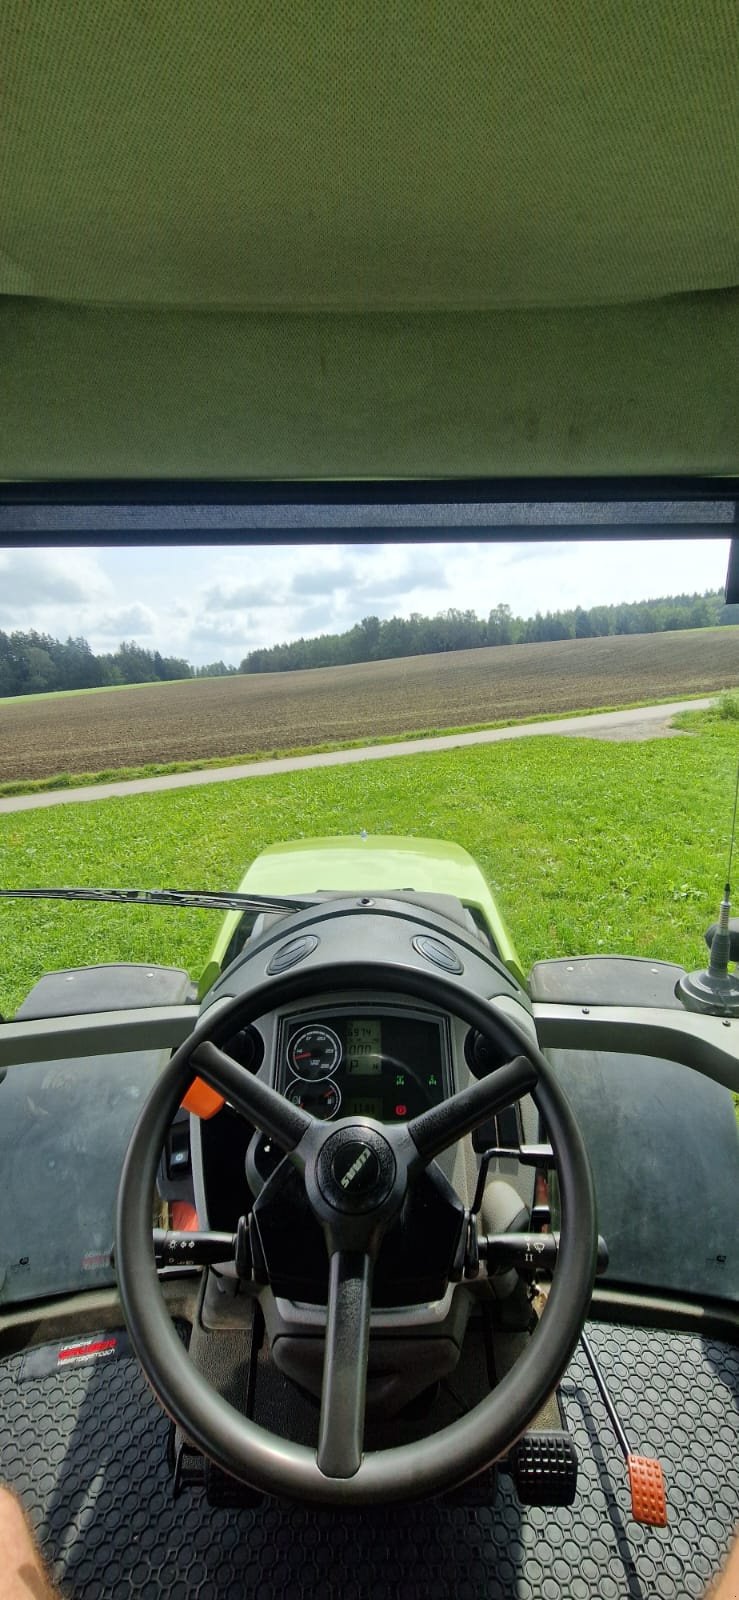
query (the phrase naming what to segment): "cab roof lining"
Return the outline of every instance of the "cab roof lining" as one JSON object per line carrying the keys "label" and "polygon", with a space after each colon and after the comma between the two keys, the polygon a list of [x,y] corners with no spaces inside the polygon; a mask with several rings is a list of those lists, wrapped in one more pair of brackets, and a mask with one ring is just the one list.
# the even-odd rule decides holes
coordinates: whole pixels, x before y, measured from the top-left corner
{"label": "cab roof lining", "polygon": [[736,470],[737,195],[735,174],[736,18],[732,0],[609,0],[594,9],[586,0],[377,0],[372,6],[329,0],[314,3],[170,0],[63,7],[50,0],[8,0],[0,18],[4,89],[0,112],[0,477],[350,478],[625,473],[721,473]]}

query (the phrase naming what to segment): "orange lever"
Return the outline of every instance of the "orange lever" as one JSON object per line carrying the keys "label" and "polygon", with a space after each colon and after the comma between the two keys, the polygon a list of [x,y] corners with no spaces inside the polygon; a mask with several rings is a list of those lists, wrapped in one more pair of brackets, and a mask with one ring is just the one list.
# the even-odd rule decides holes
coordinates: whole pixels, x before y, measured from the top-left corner
{"label": "orange lever", "polygon": [[193,1081],[182,1102],[182,1108],[206,1121],[221,1110],[225,1103],[224,1096],[197,1077]]}
{"label": "orange lever", "polygon": [[628,1469],[633,1519],[637,1522],[651,1526],[664,1527],[668,1523],[664,1478],[661,1464],[655,1459],[633,1453],[589,1339],[583,1329],[580,1336],[580,1343],[589,1365]]}
{"label": "orange lever", "polygon": [[667,1526],[668,1519],[663,1471],[658,1460],[630,1453],[626,1456],[632,1504],[632,1513],[634,1520],[640,1523],[657,1527]]}
{"label": "orange lever", "polygon": [[200,1228],[198,1216],[195,1207],[187,1201],[175,1200],[170,1203],[170,1215],[172,1228],[178,1232],[199,1232]]}

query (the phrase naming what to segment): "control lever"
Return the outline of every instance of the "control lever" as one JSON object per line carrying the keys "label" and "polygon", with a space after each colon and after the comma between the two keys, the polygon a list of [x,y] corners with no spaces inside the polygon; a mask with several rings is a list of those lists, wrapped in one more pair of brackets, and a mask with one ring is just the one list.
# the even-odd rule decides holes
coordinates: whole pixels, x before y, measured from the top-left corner
{"label": "control lever", "polygon": [[495,1159],[503,1159],[515,1161],[523,1165],[548,1171],[556,1166],[556,1159],[551,1145],[547,1143],[522,1145],[517,1147],[492,1147],[485,1150],[481,1157],[475,1193],[470,1212],[471,1216],[476,1216],[481,1208],[488,1176],[489,1163]]}
{"label": "control lever", "polygon": [[668,1522],[663,1471],[658,1460],[633,1453],[621,1423],[601,1369],[587,1335],[582,1331],[580,1341],[628,1469],[632,1514],[635,1521],[649,1526],[664,1527]]}
{"label": "control lever", "polygon": [[[155,1259],[157,1267],[202,1266],[234,1260],[239,1278],[248,1279],[252,1276],[252,1258],[248,1217],[242,1216],[239,1220],[236,1234],[213,1231],[171,1231],[154,1228],[152,1234]],[[111,1251],[111,1265],[115,1265],[113,1255]]]}
{"label": "control lever", "polygon": [[234,1259],[236,1254],[237,1235],[224,1232],[170,1231],[153,1228],[153,1243],[155,1260],[158,1267],[189,1265],[206,1265]]}
{"label": "control lever", "polygon": [[[478,1240],[479,1257],[486,1261],[489,1270],[514,1268],[523,1274],[534,1272],[553,1273],[557,1262],[560,1237],[558,1233],[512,1233],[482,1236]],[[599,1235],[598,1240],[596,1274],[603,1274],[608,1264],[608,1249],[605,1240]]]}

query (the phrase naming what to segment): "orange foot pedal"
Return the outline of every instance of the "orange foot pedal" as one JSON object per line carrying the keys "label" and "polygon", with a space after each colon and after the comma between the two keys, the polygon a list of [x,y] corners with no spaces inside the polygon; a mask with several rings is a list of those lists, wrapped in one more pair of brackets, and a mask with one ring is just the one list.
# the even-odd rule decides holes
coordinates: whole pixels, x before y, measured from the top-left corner
{"label": "orange foot pedal", "polygon": [[583,1331],[580,1336],[580,1341],[628,1468],[633,1520],[639,1523],[662,1528],[668,1523],[664,1478],[661,1465],[657,1460],[633,1453],[617,1413],[603,1374],[589,1340]]}
{"label": "orange foot pedal", "polygon": [[662,1468],[658,1460],[630,1453],[626,1456],[632,1503],[632,1513],[634,1520],[640,1523],[657,1527],[667,1526],[667,1512],[664,1479]]}

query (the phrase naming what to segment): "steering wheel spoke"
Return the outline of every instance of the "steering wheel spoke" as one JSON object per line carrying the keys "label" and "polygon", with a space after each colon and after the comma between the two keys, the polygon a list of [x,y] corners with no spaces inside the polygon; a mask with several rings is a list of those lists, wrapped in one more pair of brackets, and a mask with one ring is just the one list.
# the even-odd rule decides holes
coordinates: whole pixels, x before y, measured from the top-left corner
{"label": "steering wheel spoke", "polygon": [[519,1055],[478,1082],[461,1091],[448,1100],[414,1118],[407,1126],[407,1131],[417,1148],[422,1161],[425,1166],[440,1153],[496,1113],[536,1087],[538,1074],[528,1057]]}
{"label": "steering wheel spoke", "polygon": [[320,1471],[327,1477],[350,1478],[359,1470],[362,1455],[369,1346],[373,1264],[369,1254],[359,1251],[335,1250],[330,1257],[328,1301],[317,1462]]}
{"label": "steering wheel spoke", "polygon": [[308,1113],[291,1103],[210,1041],[202,1041],[192,1055],[192,1064],[202,1079],[225,1095],[233,1106],[273,1140],[286,1153],[293,1152],[307,1133],[315,1126],[315,1119]]}

